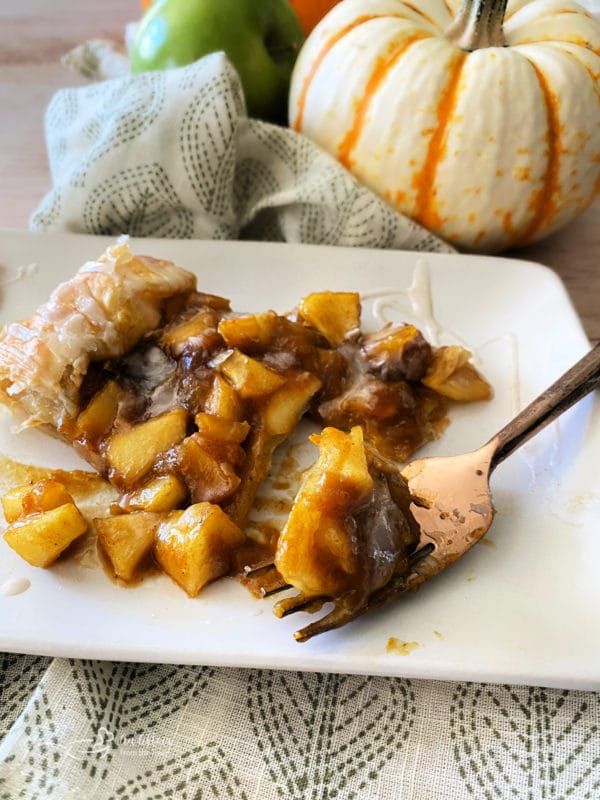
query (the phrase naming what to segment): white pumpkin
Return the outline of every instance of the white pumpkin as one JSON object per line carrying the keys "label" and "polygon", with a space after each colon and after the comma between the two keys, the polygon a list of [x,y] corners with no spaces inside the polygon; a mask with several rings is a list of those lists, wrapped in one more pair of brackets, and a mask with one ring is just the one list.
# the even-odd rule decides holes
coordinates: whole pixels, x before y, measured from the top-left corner
{"label": "white pumpkin", "polygon": [[460,248],[487,253],[532,242],[563,226],[591,203],[600,189],[600,24],[578,4],[565,0],[505,0],[467,0],[459,10],[457,0],[342,0],[319,24],[302,47],[292,78],[289,107],[290,125],[323,146],[362,181],[404,213]]}

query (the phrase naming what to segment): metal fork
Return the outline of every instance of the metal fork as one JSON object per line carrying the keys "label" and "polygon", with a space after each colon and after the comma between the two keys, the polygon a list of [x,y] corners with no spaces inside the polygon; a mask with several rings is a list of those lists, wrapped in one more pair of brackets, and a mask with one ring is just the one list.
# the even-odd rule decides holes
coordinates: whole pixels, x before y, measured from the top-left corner
{"label": "metal fork", "polygon": [[[401,468],[380,456],[374,457],[388,468],[395,468],[406,483],[410,500],[405,511],[411,523],[418,525],[419,537],[418,543],[410,557],[408,570],[402,574],[394,575],[390,581],[357,606],[352,597],[310,597],[300,594],[279,600],[274,607],[275,615],[283,617],[301,610],[312,612],[319,610],[326,601],[333,601],[334,607],[328,614],[294,633],[296,640],[305,641],[316,635],[340,626],[385,603],[397,595],[417,588],[426,580],[436,575],[467,552],[488,530],[495,514],[488,480],[495,467],[561,414],[600,385],[600,343],[591,350],[479,449],[462,455],[447,457],[433,457],[415,460]],[[264,597],[288,587],[270,561],[246,568],[247,580],[256,582],[259,591]]]}

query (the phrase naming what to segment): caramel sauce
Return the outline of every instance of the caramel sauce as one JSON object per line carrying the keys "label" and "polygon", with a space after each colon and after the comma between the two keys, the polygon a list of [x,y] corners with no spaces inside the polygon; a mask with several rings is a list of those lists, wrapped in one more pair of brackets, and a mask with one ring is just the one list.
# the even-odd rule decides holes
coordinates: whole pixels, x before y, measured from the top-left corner
{"label": "caramel sauce", "polygon": [[387,652],[395,655],[406,656],[422,645],[415,641],[404,641],[391,636],[388,640],[386,647]]}
{"label": "caramel sauce", "polygon": [[483,545],[492,549],[496,549],[497,547],[497,543],[493,540],[486,537],[484,537],[479,540],[478,544]]}

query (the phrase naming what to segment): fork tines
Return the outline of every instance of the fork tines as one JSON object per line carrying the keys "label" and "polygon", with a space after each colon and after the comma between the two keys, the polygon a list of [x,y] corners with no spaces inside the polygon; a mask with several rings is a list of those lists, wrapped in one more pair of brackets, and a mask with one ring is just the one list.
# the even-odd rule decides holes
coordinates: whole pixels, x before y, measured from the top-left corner
{"label": "fork tines", "polygon": [[246,565],[243,570],[244,574],[243,582],[254,595],[261,598],[265,598],[290,587],[288,583],[284,580],[277,570],[271,558],[251,565]]}
{"label": "fork tines", "polygon": [[[395,596],[416,587],[421,581],[421,577],[414,569],[415,562],[428,560],[429,548],[425,547],[414,553],[416,557],[407,573],[394,575],[389,582],[366,598],[356,591],[352,591],[340,597],[312,596],[300,593],[278,600],[272,608],[276,616],[282,618],[298,612],[317,613],[326,603],[333,603],[333,608],[322,617],[295,632],[294,637],[298,642],[303,642],[317,635],[342,626],[369,611],[379,607]],[[244,567],[244,582],[256,597],[264,598],[292,587],[280,576],[271,559]]]}
{"label": "fork tines", "polygon": [[356,604],[351,597],[334,598],[323,596],[307,596],[300,593],[293,596],[279,600],[274,607],[274,613],[281,618],[300,611],[311,613],[316,613],[327,603],[333,603],[333,608],[321,618],[298,630],[294,633],[294,637],[298,642],[303,642],[321,633],[340,627],[356,617]]}

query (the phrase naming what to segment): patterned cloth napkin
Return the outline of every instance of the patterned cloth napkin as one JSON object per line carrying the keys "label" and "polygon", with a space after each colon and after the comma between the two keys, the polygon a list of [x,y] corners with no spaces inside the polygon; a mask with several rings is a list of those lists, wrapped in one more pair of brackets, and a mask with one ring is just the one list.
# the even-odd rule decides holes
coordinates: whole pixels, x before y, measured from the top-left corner
{"label": "patterned cloth napkin", "polygon": [[248,239],[428,250],[451,250],[444,243],[394,210],[359,183],[331,157],[290,129],[247,118],[238,76],[222,53],[213,54],[185,68],[97,82],[85,88],[58,91],[46,113],[46,132],[53,188],[30,220],[33,230],[48,230],[177,238]]}
{"label": "patterned cloth napkin", "polygon": [[0,731],[8,731],[0,747],[0,796],[3,800],[56,798],[74,800],[97,798],[116,800],[338,800],[542,800],[596,800],[600,795],[600,700],[598,694],[527,687],[290,672],[79,661],[0,655]]}
{"label": "patterned cloth napkin", "polygon": [[[0,800],[34,798],[135,800],[233,798],[237,800],[418,800],[596,798],[600,796],[600,702],[597,693],[536,688],[328,674],[99,662],[0,654]],[[58,93],[49,107],[46,122],[53,188],[31,219],[33,229],[180,237],[247,238],[425,250],[449,249],[442,242],[399,215],[354,180],[337,163],[295,132],[246,118],[238,78],[219,53],[181,70],[112,80]],[[119,57],[93,61],[87,48],[89,72],[123,66]]]}

